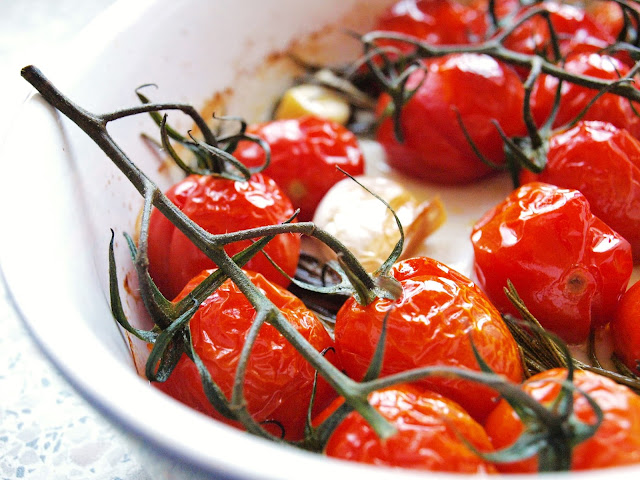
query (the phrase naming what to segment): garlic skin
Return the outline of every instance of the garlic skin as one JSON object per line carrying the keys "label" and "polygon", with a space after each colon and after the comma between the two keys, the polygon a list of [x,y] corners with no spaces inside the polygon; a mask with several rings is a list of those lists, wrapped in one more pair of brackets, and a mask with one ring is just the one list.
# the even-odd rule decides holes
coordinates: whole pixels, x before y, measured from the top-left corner
{"label": "garlic skin", "polygon": [[288,89],[282,97],[274,114],[275,119],[285,119],[298,118],[307,115],[311,115],[330,120],[340,124],[345,125],[349,119],[351,112],[350,106],[346,100],[338,94],[330,89],[319,85],[307,84],[302,84]]}
{"label": "garlic skin", "polygon": [[[368,272],[375,272],[391,253],[400,237],[396,222],[392,214],[383,203],[351,179],[346,178],[333,186],[320,203],[313,218],[315,224],[335,237],[351,250]],[[405,245],[400,259],[409,257],[424,242],[427,237],[441,226],[446,217],[443,205],[438,198],[421,203],[404,187],[396,181],[383,177],[372,177],[360,176],[357,180],[388,203],[399,218],[405,234]],[[323,245],[314,245],[315,254],[325,260],[334,258],[333,252]]]}

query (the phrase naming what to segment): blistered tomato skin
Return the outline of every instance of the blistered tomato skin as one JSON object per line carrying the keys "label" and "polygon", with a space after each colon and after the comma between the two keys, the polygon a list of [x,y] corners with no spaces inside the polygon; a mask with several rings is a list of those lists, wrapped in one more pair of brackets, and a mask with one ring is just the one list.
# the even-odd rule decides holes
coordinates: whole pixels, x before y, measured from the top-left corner
{"label": "blistered tomato skin", "polygon": [[[461,274],[430,258],[418,257],[397,263],[392,269],[391,275],[402,284],[402,296],[396,301],[377,299],[367,306],[360,305],[352,299],[348,300],[337,314],[335,329],[336,348],[342,365],[348,375],[357,380],[362,379],[369,365],[379,338],[384,317],[388,314],[385,351],[380,377],[419,367],[434,366],[449,366],[478,370],[470,338],[482,357],[494,371],[515,382],[520,382],[523,373],[516,343],[496,309],[475,284]],[[434,378],[425,378],[421,383],[456,401],[476,419],[482,421],[493,407],[497,393],[486,387],[465,380]]]}
{"label": "blistered tomato skin", "polygon": [[474,226],[471,237],[475,255],[474,270],[480,286],[501,312],[518,313],[503,292],[510,279],[527,307],[543,326],[570,343],[585,341],[591,328],[603,325],[610,321],[629,280],[633,266],[630,244],[592,213],[588,201],[579,191],[536,182],[524,185],[510,194],[503,202],[492,209]]}
{"label": "blistered tomato skin", "polygon": [[616,314],[611,323],[611,332],[613,340],[615,353],[627,367],[631,369],[636,375],[640,375],[640,282],[637,282],[627,290],[623,296],[617,308]]}
{"label": "blistered tomato skin", "polygon": [[[276,421],[283,429],[287,440],[302,439],[314,380],[315,371],[287,340],[272,325],[264,324],[259,332],[248,363],[244,386],[244,393],[248,409],[257,422]],[[206,299],[190,321],[190,330],[195,351],[205,364],[213,379],[220,387],[225,395],[230,399],[237,365],[242,349],[255,315],[254,308],[231,280],[227,281]],[[293,294],[267,281],[262,275],[246,271],[249,278],[280,310],[285,317],[309,342],[319,352],[329,349],[325,358],[335,363],[332,340],[319,320]],[[166,383],[153,383],[161,390],[194,409],[232,425],[240,425],[224,418],[212,407],[205,396],[197,368],[184,354]],[[319,376],[314,406],[317,414],[337,396],[331,387]],[[210,273],[206,271],[188,283],[177,299],[183,298]],[[280,429],[274,427],[274,434],[281,435]]]}
{"label": "blistered tomato skin", "polygon": [[[466,184],[496,172],[480,160],[470,146],[459,123],[457,111],[478,149],[488,158],[497,164],[504,163],[503,142],[492,120],[497,121],[508,136],[522,136],[526,131],[522,117],[524,93],[522,84],[516,73],[510,68],[485,55],[471,54],[458,54],[431,60],[427,63],[428,70],[425,79],[422,71],[414,72],[407,84],[408,90],[419,87],[411,99],[403,108],[400,123],[404,139],[402,143],[396,139],[392,120],[388,118],[382,122],[377,132],[377,139],[383,146],[387,155],[387,162],[394,168],[408,175],[432,182],[447,184]],[[389,97],[385,94],[380,97],[377,109],[378,115],[382,114],[389,103]]]}
{"label": "blistered tomato skin", "polygon": [[[221,234],[284,222],[293,215],[294,209],[286,195],[273,180],[263,174],[255,174],[248,182],[239,182],[208,176],[191,175],[168,190],[166,195],[184,214],[207,231],[214,234]],[[169,299],[174,298],[191,279],[205,269],[215,267],[212,261],[207,257],[159,211],[154,210],[150,217],[148,250],[150,275],[162,293]],[[296,270],[300,247],[300,237],[295,234],[277,235],[264,249],[283,270],[292,276]],[[261,273],[280,285],[287,286],[289,281],[278,272],[264,255],[258,254],[248,262],[247,268]],[[250,245],[250,241],[229,244],[224,250],[232,256]]]}
{"label": "blistered tomato skin", "polygon": [[[604,417],[600,426],[593,436],[573,448],[571,470],[585,470],[634,464],[640,462],[640,397],[625,386],[620,385],[609,379],[588,371],[576,371],[574,381],[575,386],[594,400],[603,411]],[[501,401],[489,417],[485,425],[486,430],[494,447],[498,450],[512,445],[522,433],[524,428],[517,414],[505,401]],[[549,406],[558,395],[561,382],[567,378],[566,369],[552,369],[533,376],[524,382],[522,389],[538,401]],[[537,457],[507,464],[495,463],[500,473],[533,473],[538,471]],[[582,422],[592,423],[597,420],[592,408],[584,396],[575,392],[573,406],[576,417]]]}
{"label": "blistered tomato skin", "polygon": [[521,175],[521,183],[527,183],[535,180],[567,188],[579,190],[588,200],[593,214],[598,217],[630,243],[635,264],[640,262],[640,142],[625,130],[619,129],[607,123],[591,121],[593,122],[580,122],[573,128],[555,133],[550,139],[546,167],[540,175],[525,170]]}
{"label": "blistered tomato skin", "polygon": [[[333,432],[325,448],[326,456],[369,464],[425,470],[464,473],[495,473],[495,468],[475,454],[459,437],[463,438],[481,452],[491,451],[492,447],[482,426],[476,422],[456,403],[436,393],[407,384],[403,384],[371,393],[368,401],[398,430],[397,434],[385,440],[381,440],[362,417],[357,412],[351,412]],[[313,423],[317,423],[334,411],[344,402],[339,398]]]}
{"label": "blistered tomato skin", "polygon": [[[619,128],[625,128],[636,137],[640,137],[640,117],[636,114],[639,104],[632,105],[629,100],[614,94],[609,93],[601,96],[588,109],[582,120],[597,120],[609,122]],[[620,60],[611,56],[591,52],[587,53],[583,52],[569,55],[563,67],[567,72],[605,80],[614,81],[626,75],[630,70],[628,66]],[[597,91],[568,82],[564,82],[562,86],[562,94],[558,111],[553,126],[560,127],[567,124],[576,118],[596,95]],[[531,105],[532,113],[537,124],[541,125],[546,121],[552,110],[559,80],[548,75],[541,75],[534,85],[531,97]]]}
{"label": "blistered tomato skin", "polygon": [[[271,151],[271,163],[264,172],[276,181],[290,199],[295,208],[300,208],[299,221],[310,221],[317,206],[328,189],[346,176],[337,167],[354,176],[364,173],[364,158],[354,134],[338,123],[312,116],[305,116],[298,119],[277,120],[248,127],[247,133],[259,136],[269,144]],[[251,142],[241,142],[234,153],[235,157],[249,167],[257,167],[265,162],[265,154],[261,147]]]}

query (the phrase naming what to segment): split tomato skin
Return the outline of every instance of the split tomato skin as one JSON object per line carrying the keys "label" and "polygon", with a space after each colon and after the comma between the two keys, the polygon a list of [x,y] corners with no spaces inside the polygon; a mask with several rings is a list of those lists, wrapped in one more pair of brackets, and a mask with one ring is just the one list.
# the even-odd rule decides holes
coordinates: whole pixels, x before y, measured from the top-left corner
{"label": "split tomato skin", "polygon": [[[436,393],[409,384],[401,384],[369,394],[368,400],[398,431],[395,435],[385,440],[380,439],[365,420],[356,412],[351,412],[338,426],[331,435],[325,448],[325,454],[335,458],[382,466],[462,473],[495,473],[495,468],[472,451],[460,437],[464,438],[479,451],[490,452],[492,447],[482,426],[475,421],[456,403]],[[343,404],[343,398],[338,398],[313,422],[318,423]]]}
{"label": "split tomato skin", "polygon": [[[418,71],[411,75],[407,84],[407,90],[418,89],[402,109],[400,127],[404,137],[402,143],[396,138],[392,118],[383,120],[375,136],[386,151],[388,164],[406,175],[432,182],[444,184],[463,184],[472,182],[492,174],[495,170],[478,159],[466,138],[458,120],[457,111],[478,149],[489,159],[498,164],[504,163],[503,142],[492,120],[497,121],[508,136],[521,136],[527,132],[522,118],[524,95],[523,86],[517,74],[509,67],[486,55],[470,54],[457,54],[431,60],[426,64],[427,72]],[[390,101],[388,94],[382,94],[379,100],[377,110],[379,116],[383,114]]]}
{"label": "split tomato skin", "polygon": [[[598,98],[587,110],[581,120],[596,120],[608,122],[619,128],[624,128],[636,137],[640,137],[640,117],[635,113],[640,106],[636,103],[632,104],[628,99],[611,93],[607,93]],[[626,64],[616,57],[592,52],[579,52],[568,55],[563,67],[567,72],[605,80],[614,81],[627,74],[630,69]],[[556,117],[553,124],[554,127],[561,127],[570,123],[583,111],[597,94],[597,91],[569,82],[563,82],[561,89],[562,95]],[[538,125],[542,125],[548,118],[553,108],[558,82],[557,78],[542,74],[534,85],[531,96],[531,108],[533,117]]]}
{"label": "split tomato skin", "polygon": [[[595,401],[603,411],[604,419],[593,436],[573,448],[571,470],[587,470],[634,464],[640,462],[640,397],[628,388],[600,375],[586,371],[575,371],[574,385]],[[511,446],[524,431],[524,426],[516,413],[503,399],[491,414],[485,424],[485,428],[496,450]],[[526,380],[523,384],[522,389],[540,403],[550,406],[559,393],[561,384],[567,377],[567,369],[552,369],[538,374]],[[510,463],[495,463],[500,473],[534,473],[538,471],[537,457]],[[590,424],[596,423],[596,416],[584,395],[576,392],[573,401],[574,414],[581,421]]]}
{"label": "split tomato skin", "polygon": [[[271,163],[263,172],[268,175],[284,190],[295,208],[300,208],[298,219],[302,221],[310,221],[320,200],[333,185],[345,177],[338,167],[353,176],[364,174],[364,158],[355,135],[345,127],[333,121],[308,115],[297,119],[284,119],[248,126],[247,133],[260,137],[269,144],[271,151]],[[240,142],[234,154],[236,158],[248,167],[257,167],[265,163],[265,153],[258,144],[251,142]]]}
{"label": "split tomato skin", "polygon": [[610,328],[613,341],[614,352],[631,371],[640,376],[640,282],[636,282],[624,294],[619,304],[615,315],[611,323]]}
{"label": "split tomato skin", "polygon": [[[496,372],[515,382],[521,381],[523,373],[517,345],[496,309],[472,281],[441,263],[426,257],[418,257],[398,262],[389,273],[402,284],[402,296],[397,300],[377,299],[367,306],[360,305],[351,297],[338,312],[335,325],[335,343],[340,362],[348,375],[358,381],[363,378],[373,356],[381,331],[383,319],[388,315],[384,356],[380,376],[382,377],[419,367],[436,366],[448,366],[479,371],[471,341],[484,360]],[[482,421],[493,407],[498,394],[494,390],[479,384],[458,379],[429,377],[419,383],[456,401],[476,419]]]}
{"label": "split tomato skin", "polygon": [[[221,234],[285,222],[294,214],[294,208],[285,193],[271,178],[261,174],[255,174],[247,181],[236,181],[210,176],[190,175],[170,188],[165,194],[185,215],[211,234]],[[214,263],[165,217],[157,210],[153,210],[150,218],[148,247],[149,269],[152,278],[166,298],[174,298],[192,278],[203,270],[215,267]],[[263,250],[285,271],[292,277],[296,271],[300,247],[300,237],[296,234],[283,234],[273,239]],[[269,261],[265,256],[259,253],[247,263],[246,268],[262,273],[269,279],[283,286],[287,286],[289,282]],[[248,240],[227,245],[224,250],[231,256],[252,244]]]}
{"label": "split tomato skin", "polygon": [[518,188],[474,225],[471,236],[475,256],[474,271],[480,286],[502,313],[519,314],[503,292],[509,279],[527,307],[543,326],[569,343],[579,343],[586,339],[592,327],[602,326],[610,321],[629,280],[633,266],[631,248],[628,242],[593,214],[586,198],[579,191],[534,181]]}
{"label": "split tomato skin", "polygon": [[[282,427],[287,440],[300,440],[303,436],[314,380],[315,370],[293,346],[271,325],[265,323],[259,332],[248,362],[244,386],[247,408],[257,422],[274,421]],[[200,356],[211,376],[227,397],[231,397],[235,373],[243,346],[256,314],[252,305],[232,281],[228,279],[202,303],[190,322],[190,330],[195,352]],[[261,274],[245,271],[249,278],[316,350],[322,352],[326,350],[326,358],[336,365],[332,340],[317,317],[293,294],[265,279]],[[241,428],[240,424],[222,417],[209,402],[204,394],[197,366],[184,354],[167,381],[153,385],[181,402],[220,421]],[[313,411],[317,414],[338,395],[319,375]],[[212,272],[204,271],[187,284],[176,300],[183,298]],[[274,427],[273,434],[281,435],[280,429]]]}
{"label": "split tomato skin", "polygon": [[634,262],[640,262],[640,142],[626,130],[617,128],[608,123],[591,121],[582,121],[572,128],[554,133],[550,139],[545,169],[539,175],[525,170],[520,177],[521,183],[538,181],[578,190],[588,199],[592,212],[631,244]]}

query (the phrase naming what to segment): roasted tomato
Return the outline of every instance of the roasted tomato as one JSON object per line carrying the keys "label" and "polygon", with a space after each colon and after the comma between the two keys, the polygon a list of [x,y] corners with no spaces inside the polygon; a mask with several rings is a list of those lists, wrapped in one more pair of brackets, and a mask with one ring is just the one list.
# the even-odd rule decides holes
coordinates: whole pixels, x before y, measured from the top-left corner
{"label": "roasted tomato", "polygon": [[[631,464],[640,462],[640,397],[624,386],[620,385],[605,377],[586,371],[575,371],[574,385],[580,389],[582,393],[575,392],[573,402],[574,414],[579,420],[588,424],[594,424],[597,418],[585,395],[589,395],[603,411],[604,417],[599,427],[593,436],[573,448],[571,466],[571,470],[581,470],[610,467]],[[524,426],[515,411],[503,400],[491,414],[484,426],[496,450],[511,446],[524,431]],[[550,406],[560,392],[561,382],[567,379],[566,369],[553,369],[538,374],[528,379],[523,385],[523,390],[544,405]],[[501,472],[508,473],[538,472],[537,457],[515,462],[495,465]]]}
{"label": "roasted tomato", "polygon": [[[620,128],[625,128],[636,137],[640,137],[640,117],[635,113],[640,107],[637,103],[632,104],[628,99],[609,93],[598,98],[590,107],[582,119],[587,120],[599,120],[608,122]],[[606,80],[616,80],[625,75],[629,72],[629,67],[619,59],[603,54],[582,52],[569,55],[563,68],[569,73],[588,76]],[[576,118],[596,95],[598,91],[567,82],[563,82],[561,90],[562,94],[554,126],[558,127],[567,124]],[[531,97],[531,109],[535,120],[540,125],[546,120],[552,110],[558,84],[558,80],[548,75],[541,75],[535,83]]]}
{"label": "roasted tomato", "polygon": [[[234,181],[208,176],[191,175],[168,190],[166,194],[175,205],[192,220],[210,233],[220,234],[273,224],[281,223],[293,215],[294,210],[287,196],[272,179],[258,173],[246,182]],[[150,274],[160,290],[168,298],[174,298],[191,279],[205,269],[215,267],[212,261],[207,257],[159,211],[154,210],[150,218],[148,255]],[[294,234],[285,234],[273,239],[263,250],[289,275],[295,274],[299,255],[300,237]],[[290,282],[278,272],[264,255],[258,254],[247,264],[247,268],[262,273],[271,280],[284,286]],[[250,245],[249,240],[228,245],[225,249],[231,256]]]}
{"label": "roasted tomato", "polygon": [[[426,470],[465,473],[494,473],[495,468],[476,454],[466,445],[465,440],[478,450],[486,452],[493,450],[482,426],[475,421],[455,402],[431,391],[407,384],[402,384],[369,394],[369,401],[398,431],[395,435],[385,440],[380,439],[365,420],[356,412],[351,412],[335,429],[325,448],[325,453],[331,457],[370,464]],[[341,397],[329,406],[314,423],[318,423],[344,403]]]}
{"label": "roasted tomato", "polygon": [[614,350],[616,354],[636,375],[640,375],[640,282],[637,282],[626,291],[618,305],[617,310],[610,327],[614,345]]}
{"label": "roasted tomato", "polygon": [[591,328],[603,325],[611,320],[617,304],[625,290],[633,268],[630,244],[593,214],[586,198],[579,191],[536,182],[524,185],[512,193],[501,203],[492,209],[474,226],[471,237],[475,254],[474,268],[479,284],[501,312],[518,313],[503,292],[508,280],[512,282],[527,307],[543,326],[572,344],[586,340]]}
{"label": "roasted tomato", "polygon": [[[497,121],[508,136],[523,135],[526,131],[522,118],[524,92],[522,83],[514,71],[486,55],[468,54],[458,54],[435,59],[428,63],[426,77],[424,72],[418,71],[411,76],[407,85],[408,90],[418,88],[412,98],[403,108],[400,121],[404,138],[401,143],[395,136],[392,120],[388,118],[383,121],[377,132],[377,139],[386,150],[388,163],[405,174],[429,181],[448,184],[468,183],[491,174],[494,170],[478,159],[466,138],[458,120],[457,111],[474,142],[482,153],[496,164],[504,162],[503,142],[492,120]],[[377,111],[380,116],[390,102],[386,94],[380,97]]]}
{"label": "roasted tomato", "polygon": [[[551,1],[544,1],[523,9],[519,16],[523,16],[533,9],[541,8],[548,12],[550,20],[558,37],[560,50],[563,56],[575,51],[597,52],[612,44],[615,40],[604,27],[597,22],[582,8],[576,5],[567,4]],[[535,15],[518,27],[505,39],[504,46],[509,49],[530,55],[537,54],[543,54],[548,57],[552,57],[552,48],[551,37],[548,25],[543,15]]]}
{"label": "roasted tomato", "polygon": [[[271,149],[271,164],[264,172],[276,181],[279,186],[285,191],[295,208],[300,208],[299,220],[307,221],[311,219],[318,204],[330,187],[344,177],[337,167],[354,176],[364,173],[364,159],[354,134],[338,123],[312,116],[306,116],[301,118],[280,120],[249,126],[247,133],[257,135],[266,141]],[[235,157],[246,165],[252,167],[262,165],[266,159],[263,149],[253,142],[241,142],[234,153]]]}
{"label": "roasted tomato", "polygon": [[[335,327],[336,348],[343,367],[350,377],[361,381],[368,367],[380,336],[383,320],[388,313],[384,359],[380,376],[385,376],[419,367],[446,365],[477,370],[479,368],[473,352],[472,341],[481,356],[494,371],[516,382],[520,381],[523,373],[517,345],[496,309],[475,284],[461,274],[430,258],[418,257],[397,263],[391,270],[391,275],[402,284],[402,295],[397,301],[377,299],[367,306],[359,305],[353,298],[348,300],[338,312]],[[475,419],[482,420],[489,413],[498,394],[487,387],[467,381],[432,377],[424,379],[421,383],[461,404]]]}
{"label": "roasted tomato", "polygon": [[[408,35],[424,41],[432,45],[463,44],[475,43],[483,36],[487,29],[485,14],[479,9],[470,7],[456,0],[401,0],[392,6],[380,16],[373,30],[378,31],[386,31]],[[400,42],[394,44],[401,49],[405,49]]]}
{"label": "roasted tomato", "polygon": [[626,239],[631,245],[635,263],[640,261],[640,142],[628,132],[602,122],[580,122],[574,127],[565,131],[556,132],[550,139],[546,167],[539,175],[524,170],[520,177],[523,184],[535,180],[567,188],[579,190],[588,200],[593,214]]}
{"label": "roasted tomato", "polygon": [[[244,386],[247,409],[258,422],[276,422],[283,429],[286,439],[299,440],[303,436],[314,380],[315,371],[295,348],[271,325],[265,323],[259,332],[248,363]],[[190,321],[190,330],[194,348],[206,366],[213,380],[230,399],[237,365],[244,343],[255,316],[255,310],[243,294],[231,280],[227,281],[206,299]],[[321,323],[315,316],[299,299],[289,292],[265,279],[262,275],[247,271],[249,278],[317,351],[325,351],[328,359],[334,362],[333,342]],[[194,409],[235,426],[240,425],[223,418],[209,402],[204,393],[197,367],[184,354],[175,369],[165,383],[154,383],[159,389]],[[336,396],[333,389],[319,376],[314,406],[316,414],[325,408]],[[210,271],[205,271],[188,283],[176,300],[183,298],[208,275]],[[280,434],[280,429],[273,433]]]}

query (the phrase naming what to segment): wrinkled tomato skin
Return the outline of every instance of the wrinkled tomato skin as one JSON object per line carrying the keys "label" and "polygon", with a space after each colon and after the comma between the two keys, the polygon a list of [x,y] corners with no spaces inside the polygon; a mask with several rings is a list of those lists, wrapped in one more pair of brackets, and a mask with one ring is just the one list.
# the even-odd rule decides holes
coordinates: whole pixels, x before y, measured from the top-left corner
{"label": "wrinkled tomato skin", "polygon": [[[560,51],[563,56],[578,51],[597,52],[614,43],[615,37],[611,36],[608,31],[579,6],[550,1],[546,1],[528,8],[523,9],[517,18],[521,17],[534,9],[542,8],[549,12],[549,17],[558,36]],[[516,28],[504,41],[504,47],[517,52],[532,55],[542,52],[548,57],[552,57],[553,53],[550,34],[547,22],[542,15],[535,15]]]}
{"label": "wrinkled tomato skin", "polygon": [[[378,18],[373,30],[393,32],[408,35],[424,41],[431,45],[447,45],[476,43],[485,33],[487,28],[484,12],[479,9],[467,6],[455,0],[401,0],[393,5]],[[414,48],[400,42],[392,42],[387,43],[395,45],[402,50],[409,50]]]}
{"label": "wrinkled tomato skin", "polygon": [[539,181],[578,190],[587,198],[593,213],[630,243],[635,264],[640,262],[640,142],[628,132],[602,122],[580,122],[571,129],[554,133],[550,140],[546,167],[539,175],[525,170],[521,175],[521,183]]}
{"label": "wrinkled tomato skin", "polygon": [[586,339],[592,326],[597,327],[609,322],[630,278],[633,267],[630,244],[592,213],[588,201],[578,190],[560,188],[546,183],[534,182],[524,185],[510,194],[504,201],[489,211],[473,228],[471,237],[475,255],[474,271],[480,286],[501,312],[519,315],[504,293],[509,279],[527,307],[543,326],[570,343],[579,343]]}
{"label": "wrinkled tomato skin", "polygon": [[[208,176],[191,175],[171,187],[166,193],[167,197],[188,217],[208,232],[215,234],[221,234],[284,222],[293,215],[294,210],[288,198],[273,180],[263,174],[255,174],[246,183]],[[205,269],[215,267],[214,263],[207,257],[159,211],[153,209],[149,224],[148,258],[150,274],[161,292],[168,298],[174,298],[191,279]],[[263,250],[286,272],[292,276],[296,271],[300,247],[300,237],[296,234],[277,235]],[[258,254],[248,262],[247,268],[264,274],[269,279],[283,286],[287,286],[289,282],[269,261],[264,255]],[[250,240],[227,245],[224,250],[232,256],[250,245]]]}
{"label": "wrinkled tomato skin", "polygon": [[[419,367],[434,366],[448,366],[478,370],[478,365],[474,355],[471,340],[481,356],[494,371],[516,382],[521,380],[523,372],[516,343],[495,308],[475,284],[461,274],[430,258],[418,257],[396,263],[390,274],[402,284],[402,295],[397,301],[378,299],[366,306],[360,305],[351,297],[338,312],[335,325],[335,342],[340,362],[348,375],[358,381],[363,378],[371,360],[379,338],[384,317],[389,312],[381,377]],[[424,378],[420,383],[456,401],[476,419],[482,421],[493,407],[497,393],[487,387],[463,379]]]}
{"label": "wrinkled tomato skin", "polygon": [[[605,377],[586,371],[575,371],[574,384],[597,403],[604,413],[603,422],[593,436],[576,446],[573,450],[571,470],[584,470],[627,465],[640,462],[640,397],[627,388]],[[486,430],[496,450],[511,446],[522,433],[524,428],[517,414],[505,401],[501,401],[489,417],[485,425]],[[566,369],[552,369],[533,376],[524,382],[522,389],[539,402],[548,405],[557,397],[560,389],[560,382],[566,380]],[[500,473],[535,473],[538,469],[537,458],[533,458],[511,463],[495,463]],[[574,396],[574,412],[577,418],[583,422],[593,424],[596,420],[596,416],[584,396],[576,392]]]}
{"label": "wrinkled tomato skin", "polygon": [[[624,128],[636,137],[640,137],[640,118],[635,114],[640,105],[635,102],[633,107],[629,100],[617,95],[609,93],[598,98],[588,109],[582,120],[595,120],[606,121],[620,128]],[[611,56],[595,53],[576,53],[568,56],[563,68],[569,73],[613,81],[629,73],[629,67],[617,58]],[[576,118],[596,95],[597,91],[568,82],[564,82],[562,86],[562,94],[558,111],[553,126],[560,127],[567,124]],[[548,119],[553,107],[558,83],[557,79],[548,75],[541,75],[534,85],[531,97],[531,110],[537,124],[541,125]]]}
{"label": "wrinkled tomato skin", "polygon": [[614,351],[624,364],[632,370],[636,375],[640,375],[640,282],[636,282],[624,294],[618,306],[610,327],[613,341]]}
{"label": "wrinkled tomato skin", "polygon": [[[475,421],[456,403],[436,393],[407,384],[399,385],[375,392],[369,395],[369,401],[399,432],[386,440],[380,439],[365,420],[356,412],[351,412],[332,433],[325,448],[326,455],[346,460],[382,466],[463,473],[495,473],[495,468],[470,450],[460,438],[464,438],[480,451],[487,452],[493,450],[482,426]],[[343,398],[338,398],[313,423],[318,424],[343,403]]]}
{"label": "wrinkled tomato skin", "polygon": [[[377,139],[386,151],[388,164],[407,175],[431,182],[446,184],[463,184],[472,182],[496,172],[478,158],[467,140],[459,123],[456,111],[459,112],[466,129],[481,152],[495,163],[504,163],[503,141],[491,120],[496,120],[508,136],[522,136],[526,131],[522,118],[524,92],[522,84],[515,72],[488,56],[473,54],[458,54],[435,59],[429,62],[426,79],[422,71],[415,72],[408,81],[407,89],[419,88],[403,108],[400,123],[404,138],[402,143],[396,139],[392,120],[388,118],[382,122],[377,132]],[[379,100],[377,111],[380,116],[390,101],[388,95],[382,94]]]}
{"label": "wrinkled tomato skin", "polygon": [[[300,208],[298,219],[302,221],[310,221],[320,200],[333,185],[345,177],[338,167],[353,176],[364,174],[364,158],[354,134],[343,126],[335,122],[313,116],[305,116],[298,119],[277,120],[248,127],[247,133],[260,137],[269,144],[271,151],[271,163],[263,172],[268,175],[285,191],[295,208]],[[250,167],[257,167],[265,163],[265,153],[260,146],[252,142],[241,142],[233,155],[244,164]]]}
{"label": "wrinkled tomato skin", "polygon": [[[248,362],[244,386],[244,392],[248,410],[258,422],[277,421],[284,429],[286,440],[300,440],[303,436],[314,379],[315,370],[273,326],[264,324],[258,335]],[[227,281],[206,299],[190,321],[190,330],[195,351],[199,355],[213,379],[227,397],[231,396],[236,369],[242,349],[255,315],[254,308],[231,280]],[[296,328],[315,349],[321,352],[327,349],[326,358],[335,364],[332,340],[318,319],[299,299],[289,292],[265,279],[261,274],[245,271],[250,279],[282,313],[287,320]],[[184,354],[167,381],[163,383],[153,383],[159,389],[185,404],[205,414],[224,422],[241,428],[240,424],[222,417],[208,401],[203,390],[197,368]],[[313,412],[319,413],[335,398],[336,393],[319,375]],[[176,300],[183,298],[211,272],[205,271],[187,284]],[[274,427],[274,434],[281,435],[280,429]]]}

